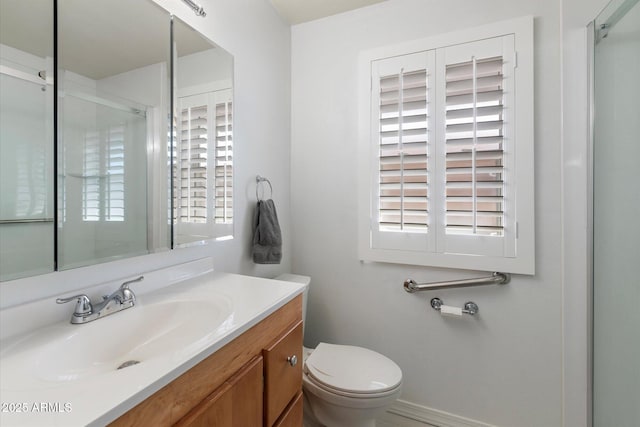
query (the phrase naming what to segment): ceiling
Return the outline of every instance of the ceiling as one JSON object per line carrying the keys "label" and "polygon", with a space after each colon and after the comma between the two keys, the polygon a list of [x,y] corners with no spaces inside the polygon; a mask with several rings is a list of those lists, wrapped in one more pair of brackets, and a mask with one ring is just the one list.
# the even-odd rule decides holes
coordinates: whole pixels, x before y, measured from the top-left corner
{"label": "ceiling", "polygon": [[[150,2],[132,2],[128,0],[59,0],[60,14],[58,25],[60,32],[60,66],[95,80],[166,60],[168,53],[168,13]],[[0,0],[0,36],[2,43],[41,57],[51,57],[53,53],[52,35],[53,31],[52,19],[53,11],[51,0]],[[270,0],[274,7],[283,18],[292,25],[314,20],[378,3],[386,0]],[[176,25],[177,38],[180,42],[180,56],[213,47],[186,25]]]}
{"label": "ceiling", "polygon": [[379,3],[386,0],[270,0],[274,7],[283,18],[292,25],[310,21],[340,13]]}

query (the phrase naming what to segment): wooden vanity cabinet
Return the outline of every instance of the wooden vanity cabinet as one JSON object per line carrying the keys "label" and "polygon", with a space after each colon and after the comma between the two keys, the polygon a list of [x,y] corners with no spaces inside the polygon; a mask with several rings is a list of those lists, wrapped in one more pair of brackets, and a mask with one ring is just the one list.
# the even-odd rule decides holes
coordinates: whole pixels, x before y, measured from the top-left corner
{"label": "wooden vanity cabinet", "polygon": [[[281,308],[186,372],[113,422],[111,426],[117,427],[128,426],[232,427],[302,427],[302,297],[298,296]],[[296,363],[291,363],[292,356],[296,357]]]}

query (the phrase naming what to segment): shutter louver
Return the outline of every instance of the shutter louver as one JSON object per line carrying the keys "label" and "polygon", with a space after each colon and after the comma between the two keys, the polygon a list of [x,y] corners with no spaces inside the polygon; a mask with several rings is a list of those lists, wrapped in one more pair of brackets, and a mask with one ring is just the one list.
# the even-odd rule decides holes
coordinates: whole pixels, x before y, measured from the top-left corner
{"label": "shutter louver", "polygon": [[232,102],[225,102],[216,104],[215,115],[216,124],[215,129],[216,150],[215,159],[215,223],[220,224],[231,223],[233,214],[233,153],[232,130]]}
{"label": "shutter louver", "polygon": [[206,223],[207,219],[207,176],[208,136],[208,108],[206,104],[182,109],[181,114],[180,151],[180,183],[179,214],[181,222]]}
{"label": "shutter louver", "polygon": [[83,182],[83,221],[100,221],[100,181],[101,165],[100,136],[98,131],[86,131],[84,137]]}
{"label": "shutter louver", "polygon": [[446,70],[446,204],[445,222],[447,234],[502,236],[504,232],[504,177],[503,116],[504,109],[503,96],[503,57],[480,59],[473,58],[471,61],[447,65]]}
{"label": "shutter louver", "polygon": [[107,161],[105,199],[105,219],[108,221],[124,221],[124,197],[125,193],[124,184],[124,170],[125,152],[124,148],[125,140],[125,126],[116,126],[108,129],[107,134]]}
{"label": "shutter louver", "polygon": [[398,74],[381,76],[379,83],[380,90],[379,98],[379,228],[383,231],[401,231],[426,232],[428,227],[428,179],[427,160],[428,156],[427,143],[428,128],[427,111],[427,69],[406,71],[402,68]]}
{"label": "shutter louver", "polygon": [[103,131],[89,131],[85,133],[83,169],[83,221],[124,221],[125,210],[124,205],[125,190],[124,185],[124,163],[125,125],[111,126]]}

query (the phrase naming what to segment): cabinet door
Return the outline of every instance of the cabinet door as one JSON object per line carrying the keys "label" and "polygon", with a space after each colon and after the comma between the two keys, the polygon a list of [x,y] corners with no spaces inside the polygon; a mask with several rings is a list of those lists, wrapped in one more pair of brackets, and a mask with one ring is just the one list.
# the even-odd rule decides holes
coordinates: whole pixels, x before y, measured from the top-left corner
{"label": "cabinet door", "polygon": [[259,355],[251,361],[188,413],[185,417],[175,424],[180,427],[237,427],[260,426],[262,422],[262,416],[263,410],[262,401],[263,381],[262,377],[263,367],[263,359]]}
{"label": "cabinet door", "polygon": [[291,403],[282,415],[277,421],[274,427],[301,427],[303,424],[303,396],[302,392],[299,392],[295,399]]}
{"label": "cabinet door", "polygon": [[299,322],[284,335],[269,347],[263,351],[265,362],[265,427],[271,427],[289,403],[301,391],[302,385],[302,322]]}

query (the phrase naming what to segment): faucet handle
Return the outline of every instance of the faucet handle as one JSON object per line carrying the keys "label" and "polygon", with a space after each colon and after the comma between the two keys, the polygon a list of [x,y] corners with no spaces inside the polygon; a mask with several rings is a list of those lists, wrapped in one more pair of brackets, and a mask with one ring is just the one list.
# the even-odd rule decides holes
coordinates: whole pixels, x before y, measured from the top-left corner
{"label": "faucet handle", "polygon": [[93,308],[90,300],[88,296],[84,294],[80,294],[71,297],[65,298],[60,298],[56,299],[56,303],[61,304],[65,303],[70,302],[77,299],[77,303],[73,314],[80,315],[85,315],[89,314],[93,312]]}
{"label": "faucet handle", "polygon": [[122,290],[129,289],[129,284],[142,281],[144,278],[144,276],[140,276],[137,278],[132,280],[126,281],[121,285],[121,288]]}
{"label": "faucet handle", "polygon": [[143,280],[145,276],[139,276],[138,278],[124,282],[121,286],[120,289],[124,301],[132,301],[134,304],[136,299],[134,292],[130,289],[129,285],[132,283],[139,282]]}

